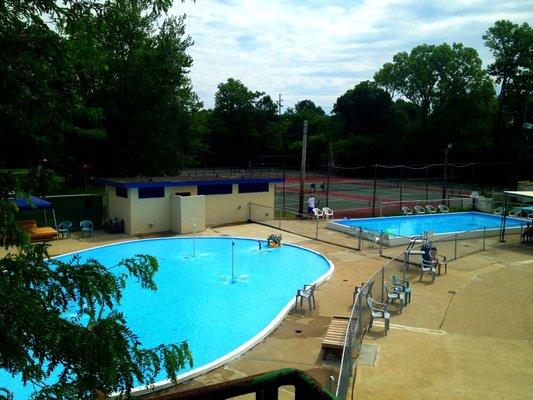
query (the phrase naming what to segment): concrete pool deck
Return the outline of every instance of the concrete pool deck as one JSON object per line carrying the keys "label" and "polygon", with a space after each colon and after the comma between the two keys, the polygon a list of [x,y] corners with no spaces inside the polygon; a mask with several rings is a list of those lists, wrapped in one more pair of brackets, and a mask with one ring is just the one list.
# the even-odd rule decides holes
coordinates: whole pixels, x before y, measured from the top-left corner
{"label": "concrete pool deck", "polygon": [[[437,278],[434,285],[421,284],[414,280],[412,301],[401,315],[394,314],[391,320],[391,329],[386,337],[382,335],[382,327],[378,324],[366,334],[363,342],[365,356],[358,367],[355,385],[357,399],[483,399],[490,398],[513,399],[533,397],[533,363],[531,347],[533,332],[533,308],[530,297],[533,280],[533,245],[519,245],[517,237],[509,237],[507,243],[492,243],[487,251],[463,257],[449,264],[447,274]],[[165,394],[238,378],[285,367],[292,367],[304,370],[327,387],[330,375],[336,377],[337,360],[333,357],[324,358],[321,351],[321,341],[334,314],[349,315],[354,286],[369,278],[386,260],[375,255],[347,249],[281,231],[284,241],[319,251],[335,264],[336,269],[332,278],[316,290],[317,309],[311,311],[291,312],[269,337],[239,358],[202,376],[159,394]],[[96,231],[94,236],[79,239],[75,232],[71,238],[51,242],[50,254],[55,255],[119,241],[137,239],[126,235],[111,235]],[[208,229],[204,235],[246,236],[264,238],[276,229],[256,224],[244,224]],[[281,398],[292,398],[288,389],[281,392]]]}

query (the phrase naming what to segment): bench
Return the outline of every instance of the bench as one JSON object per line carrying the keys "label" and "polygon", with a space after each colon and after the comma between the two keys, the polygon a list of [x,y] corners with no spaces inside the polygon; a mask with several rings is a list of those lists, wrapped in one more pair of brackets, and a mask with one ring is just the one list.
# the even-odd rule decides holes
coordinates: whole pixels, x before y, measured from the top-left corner
{"label": "bench", "polygon": [[344,347],[345,338],[348,327],[350,317],[334,315],[329,326],[324,338],[322,342],[322,349],[326,351],[330,350],[334,352],[339,355],[343,353],[342,352]]}
{"label": "bench", "polygon": [[58,236],[58,232],[54,229],[50,227],[37,227],[36,220],[22,220],[17,222],[21,227],[25,231],[30,235],[31,240],[35,242],[38,241],[44,241],[56,239]]}

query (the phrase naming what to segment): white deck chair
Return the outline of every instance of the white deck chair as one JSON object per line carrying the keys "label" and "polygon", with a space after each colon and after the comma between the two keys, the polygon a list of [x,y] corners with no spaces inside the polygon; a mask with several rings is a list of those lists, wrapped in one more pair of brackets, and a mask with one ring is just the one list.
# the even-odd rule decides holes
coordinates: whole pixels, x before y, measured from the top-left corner
{"label": "white deck chair", "polygon": [[415,207],[414,205],[414,208],[417,214],[425,214],[425,211],[423,207],[421,206],[416,205]]}
{"label": "white deck chair", "polygon": [[401,208],[405,216],[406,215],[412,215],[412,209],[406,206],[402,206]]}
{"label": "white deck chair", "polygon": [[426,273],[430,274],[432,278],[431,283],[434,283],[436,275],[436,265],[433,261],[433,260],[426,261],[423,257],[420,257],[421,271],[419,281],[422,281],[422,276],[423,278],[424,273]]}
{"label": "white deck chair", "polygon": [[324,215],[323,211],[316,207],[312,209],[314,216],[317,219],[323,218],[324,216]]}
{"label": "white deck chair", "polygon": [[508,216],[513,217],[518,217],[520,212],[515,209],[508,211]]}
{"label": "white deck chair", "polygon": [[324,215],[326,219],[333,219],[334,217],[334,212],[331,208],[327,207],[324,207],[322,210]]}
{"label": "white deck chair", "polygon": [[501,215],[502,213],[502,207],[498,207],[494,209],[493,213],[497,215]]}
{"label": "white deck chair", "polygon": [[440,212],[443,213],[447,213],[449,212],[449,208],[446,205],[440,204],[437,206]]}
{"label": "white deck chair", "polygon": [[426,205],[426,211],[427,209],[428,213],[436,213],[437,211],[437,209],[433,206],[429,204]]}
{"label": "white deck chair", "polygon": [[370,315],[370,319],[368,329],[369,330],[372,328],[373,322],[375,318],[383,318],[385,323],[384,326],[385,330],[384,331],[386,336],[389,326],[390,314],[386,303],[382,303],[375,301],[373,298],[369,297],[367,299],[367,303],[371,310]]}

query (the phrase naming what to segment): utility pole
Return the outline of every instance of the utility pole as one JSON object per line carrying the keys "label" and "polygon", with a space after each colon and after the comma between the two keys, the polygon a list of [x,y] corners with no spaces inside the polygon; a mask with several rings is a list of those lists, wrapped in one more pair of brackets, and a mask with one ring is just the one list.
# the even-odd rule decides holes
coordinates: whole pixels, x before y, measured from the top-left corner
{"label": "utility pole", "polygon": [[300,179],[299,207],[299,214],[303,216],[304,208],[304,182],[305,178],[306,160],[307,135],[308,121],[304,119],[303,128],[302,154],[301,164]]}
{"label": "utility pole", "polygon": [[283,95],[279,94],[277,105],[278,105],[278,114],[281,118],[282,102],[282,96]]}

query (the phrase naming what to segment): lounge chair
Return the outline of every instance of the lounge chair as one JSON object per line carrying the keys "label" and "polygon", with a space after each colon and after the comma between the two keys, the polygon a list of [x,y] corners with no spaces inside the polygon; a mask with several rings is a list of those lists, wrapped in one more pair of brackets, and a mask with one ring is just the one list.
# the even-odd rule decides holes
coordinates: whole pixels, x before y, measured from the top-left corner
{"label": "lounge chair", "polygon": [[498,207],[494,209],[493,213],[497,215],[501,215],[502,213],[502,207]]}
{"label": "lounge chair", "polygon": [[372,329],[373,322],[375,318],[383,318],[385,321],[385,334],[387,334],[389,327],[390,314],[386,303],[381,303],[376,301],[370,297],[367,300],[368,305],[371,309],[369,325],[368,330]]}
{"label": "lounge chair", "polygon": [[50,227],[37,227],[36,220],[22,220],[17,222],[21,228],[29,234],[32,241],[37,242],[41,242],[56,239],[58,236],[58,232],[54,229]]}
{"label": "lounge chair", "polygon": [[412,215],[412,209],[406,206],[402,206],[401,208],[405,216],[406,215]]}
{"label": "lounge chair", "polygon": [[306,299],[308,303],[309,307],[310,310],[314,308],[316,308],[316,304],[315,300],[314,293],[316,286],[316,284],[310,285],[306,284],[303,289],[298,289],[296,294],[295,309],[297,312],[298,308],[298,299],[300,302],[300,306],[302,306],[302,303],[303,299]]}
{"label": "lounge chair", "polygon": [[447,213],[449,212],[449,208],[446,205],[440,204],[437,206],[440,212],[443,213]]}
{"label": "lounge chair", "polygon": [[508,211],[508,216],[513,217],[518,217],[520,212],[515,209]]}
{"label": "lounge chair", "polygon": [[315,218],[318,219],[325,217],[323,211],[318,208],[313,208],[312,210]]}
{"label": "lounge chair", "polygon": [[425,211],[423,207],[421,206],[416,205],[415,207],[414,205],[414,208],[416,212],[418,215],[423,214],[425,214]]}
{"label": "lounge chair", "polygon": [[88,220],[85,220],[80,222],[81,235],[82,239],[84,237],[84,233],[88,233],[90,237],[93,233],[93,224],[92,222]]}
{"label": "lounge chair", "polygon": [[428,213],[436,213],[437,211],[437,209],[433,206],[429,204],[426,205],[426,211],[427,209]]}
{"label": "lounge chair", "polygon": [[324,207],[322,210],[324,215],[326,219],[334,218],[334,212],[331,208],[327,207]]}
{"label": "lounge chair", "polygon": [[72,226],[72,222],[70,221],[62,221],[58,226],[57,228],[58,232],[61,236],[63,238],[64,238],[66,234],[67,239],[68,238],[71,236],[70,231]]}

